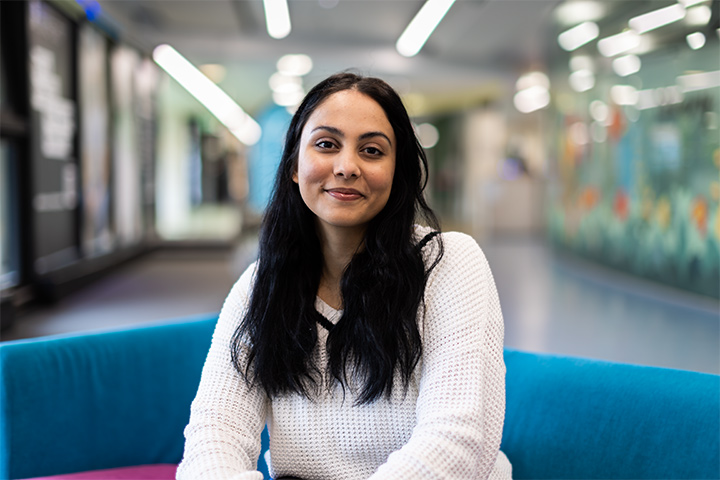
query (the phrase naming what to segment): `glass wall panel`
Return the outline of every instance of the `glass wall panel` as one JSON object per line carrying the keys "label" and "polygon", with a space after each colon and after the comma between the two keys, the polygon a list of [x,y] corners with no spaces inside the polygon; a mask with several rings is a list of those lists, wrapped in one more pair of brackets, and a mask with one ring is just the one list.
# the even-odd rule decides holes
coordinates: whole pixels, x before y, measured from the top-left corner
{"label": "glass wall panel", "polygon": [[18,226],[16,212],[13,203],[17,197],[16,184],[11,180],[16,177],[15,172],[16,151],[12,143],[4,139],[0,139],[0,291],[16,285],[19,281],[19,273]]}
{"label": "glass wall panel", "polygon": [[138,139],[137,117],[135,113],[135,89],[134,74],[140,63],[139,53],[127,47],[118,47],[112,53],[112,75],[114,112],[113,141],[113,172],[115,199],[114,206],[114,219],[119,242],[123,247],[140,243],[143,234],[141,180],[141,160]]}
{"label": "glass wall panel", "polygon": [[79,100],[81,117],[80,142],[82,181],[82,247],[84,256],[92,257],[110,253],[114,247],[114,236],[111,230],[110,212],[111,208],[109,133],[109,110],[107,64],[107,43],[104,37],[91,26],[85,23],[79,31],[78,50],[79,85]]}

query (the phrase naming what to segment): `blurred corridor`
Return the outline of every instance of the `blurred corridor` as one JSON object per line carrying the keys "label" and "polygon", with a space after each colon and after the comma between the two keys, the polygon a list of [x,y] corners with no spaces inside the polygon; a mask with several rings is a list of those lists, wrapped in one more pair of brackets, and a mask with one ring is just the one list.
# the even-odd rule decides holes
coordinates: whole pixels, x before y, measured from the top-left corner
{"label": "blurred corridor", "polygon": [[[720,373],[720,2],[716,0],[641,0],[630,2],[583,0],[423,1],[289,0],[289,21],[278,28],[260,0],[33,0],[0,3],[0,340],[118,327],[219,310],[229,287],[255,255],[255,233],[270,193],[289,118],[305,92],[326,75],[348,69],[384,78],[402,95],[431,166],[426,196],[448,230],[461,230],[475,237],[485,251],[495,275],[506,320],[507,347]],[[442,3],[446,9],[425,22],[426,37],[408,45],[405,31],[426,5]]]}
{"label": "blurred corridor", "polygon": [[[505,342],[508,347],[537,352],[557,353],[630,363],[683,369],[720,374],[720,326],[716,301],[656,285],[552,251],[545,242],[536,238],[523,237],[481,242],[496,279],[506,324]],[[123,327],[219,310],[232,284],[256,253],[251,237],[235,250],[168,250],[152,253],[120,269],[52,308],[38,308],[27,313],[13,330],[3,335],[3,340]]]}

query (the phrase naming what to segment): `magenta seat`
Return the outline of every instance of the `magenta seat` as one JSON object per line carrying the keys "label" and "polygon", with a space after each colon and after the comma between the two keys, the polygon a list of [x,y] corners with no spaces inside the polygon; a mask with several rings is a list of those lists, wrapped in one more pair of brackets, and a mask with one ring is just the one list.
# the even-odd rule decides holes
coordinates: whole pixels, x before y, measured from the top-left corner
{"label": "magenta seat", "polygon": [[88,471],[77,473],[56,475],[54,476],[36,477],[28,480],[174,480],[177,468],[177,465],[171,464],[157,464],[153,465],[136,466],[108,469]]}

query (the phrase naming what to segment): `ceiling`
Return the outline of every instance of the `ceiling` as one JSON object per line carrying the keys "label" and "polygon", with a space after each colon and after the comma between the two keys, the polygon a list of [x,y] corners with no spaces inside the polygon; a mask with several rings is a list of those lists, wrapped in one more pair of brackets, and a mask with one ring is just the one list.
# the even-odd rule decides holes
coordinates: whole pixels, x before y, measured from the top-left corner
{"label": "ceiling", "polygon": [[349,69],[383,77],[402,93],[421,100],[428,111],[455,108],[464,103],[488,100],[511,90],[517,77],[526,70],[541,65],[549,41],[555,42],[549,32],[552,28],[552,13],[560,0],[459,0],[452,7],[420,53],[412,58],[404,58],[395,51],[395,42],[425,0],[288,0],[293,31],[283,40],[272,39],[266,32],[262,0],[99,0],[106,25],[110,24],[120,39],[149,52],[158,44],[169,43],[195,64],[218,63],[226,67],[228,76],[219,84],[251,114],[272,101],[267,79],[276,71],[276,61],[286,53],[303,53],[311,56],[315,67],[304,81],[306,88],[333,72]]}

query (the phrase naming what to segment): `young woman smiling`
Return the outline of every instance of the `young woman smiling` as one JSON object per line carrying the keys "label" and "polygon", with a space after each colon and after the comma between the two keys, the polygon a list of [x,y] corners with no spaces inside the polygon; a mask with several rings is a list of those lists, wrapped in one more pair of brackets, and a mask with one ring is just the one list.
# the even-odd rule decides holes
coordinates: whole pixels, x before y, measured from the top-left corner
{"label": "young woman smiling", "polygon": [[438,221],[423,196],[428,164],[398,94],[382,80],[342,72],[312,88],[291,121],[272,199],[263,220],[258,261],[240,277],[223,306],[186,431],[185,457],[178,470],[178,479],[263,479],[255,469],[260,449],[260,433],[267,423],[270,435],[271,470],[276,478],[331,479],[456,479],[511,478],[511,466],[499,448],[504,417],[503,321],[489,264],[472,238],[459,233],[439,233]]}

